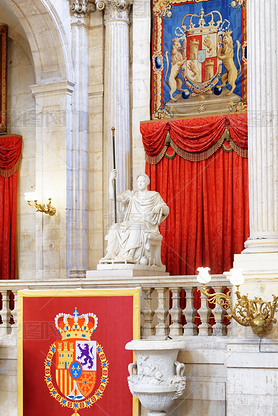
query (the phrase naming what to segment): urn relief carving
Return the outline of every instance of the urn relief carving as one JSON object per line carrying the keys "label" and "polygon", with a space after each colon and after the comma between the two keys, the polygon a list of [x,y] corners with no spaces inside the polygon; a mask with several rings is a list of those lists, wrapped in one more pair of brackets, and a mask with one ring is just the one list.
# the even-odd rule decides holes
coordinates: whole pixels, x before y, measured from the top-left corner
{"label": "urn relief carving", "polygon": [[132,394],[139,399],[142,405],[149,410],[148,416],[166,416],[168,410],[176,399],[182,395],[186,386],[186,378],[184,375],[185,365],[177,361],[177,357],[179,350],[185,348],[185,341],[164,340],[164,341],[149,340],[130,341],[126,346],[126,349],[135,351],[137,361],[128,365],[129,374],[128,381],[129,388]]}

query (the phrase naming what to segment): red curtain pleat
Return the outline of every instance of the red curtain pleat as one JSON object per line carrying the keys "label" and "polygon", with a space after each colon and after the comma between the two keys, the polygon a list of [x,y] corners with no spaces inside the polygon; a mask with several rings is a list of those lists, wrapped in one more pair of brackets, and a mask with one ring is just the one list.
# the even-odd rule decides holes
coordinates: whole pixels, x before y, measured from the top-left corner
{"label": "red curtain pleat", "polygon": [[0,138],[0,279],[13,279],[17,278],[16,261],[16,236],[17,214],[17,196],[18,174],[18,167],[20,159],[22,143],[22,139],[21,136],[5,136]]}
{"label": "red curtain pleat", "polygon": [[163,236],[162,257],[163,263],[167,265],[167,270],[172,275],[195,274],[198,266],[209,266],[212,273],[222,273],[229,270],[232,266],[234,254],[241,252],[249,235],[248,194],[248,158],[243,158],[233,151],[229,153],[220,148],[211,157],[199,162],[191,162],[177,155],[172,159],[164,158],[156,165],[146,163],[146,172],[151,178],[151,189],[158,191],[169,206],[170,210],[169,216],[161,225],[160,229]]}

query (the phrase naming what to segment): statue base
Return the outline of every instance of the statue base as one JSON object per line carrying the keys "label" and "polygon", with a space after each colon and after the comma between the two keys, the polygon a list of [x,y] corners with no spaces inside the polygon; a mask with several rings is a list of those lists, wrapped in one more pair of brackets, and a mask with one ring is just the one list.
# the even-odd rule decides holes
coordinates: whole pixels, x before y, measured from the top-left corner
{"label": "statue base", "polygon": [[134,277],[155,276],[169,276],[169,273],[164,270],[166,270],[165,266],[157,267],[159,266],[152,266],[133,264],[113,263],[115,264],[97,264],[97,270],[90,270],[86,272],[86,278],[88,279],[98,277],[121,277],[130,278]]}

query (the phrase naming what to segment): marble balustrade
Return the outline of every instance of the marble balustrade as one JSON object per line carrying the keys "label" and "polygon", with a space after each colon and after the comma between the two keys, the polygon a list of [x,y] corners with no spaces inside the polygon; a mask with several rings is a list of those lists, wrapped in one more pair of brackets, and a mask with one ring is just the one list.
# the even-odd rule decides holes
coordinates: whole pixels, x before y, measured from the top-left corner
{"label": "marble balustrade", "polygon": [[[225,336],[228,332],[228,326],[222,323],[225,312],[220,306],[210,309],[205,295],[201,295],[198,306],[194,302],[194,294],[198,285],[195,276],[174,276],[170,278],[157,276],[136,278],[132,280],[125,278],[108,278],[98,282],[90,279],[74,279],[55,281],[10,281],[0,280],[0,291],[1,295],[0,312],[1,319],[0,330],[0,336],[15,336],[17,327],[17,291],[22,290],[44,290],[55,289],[60,290],[81,289],[140,287],[142,291],[141,304],[141,338],[146,339],[154,337],[168,337],[175,338],[185,336],[206,336],[210,335]],[[223,275],[214,275],[210,287],[219,292],[231,285]]]}

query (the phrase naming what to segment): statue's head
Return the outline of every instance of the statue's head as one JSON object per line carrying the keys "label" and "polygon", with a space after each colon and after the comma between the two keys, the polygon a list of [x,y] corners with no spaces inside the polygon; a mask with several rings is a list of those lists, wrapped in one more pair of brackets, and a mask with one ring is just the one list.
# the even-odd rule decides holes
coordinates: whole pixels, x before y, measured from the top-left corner
{"label": "statue's head", "polygon": [[139,190],[141,190],[146,189],[149,184],[150,184],[150,180],[148,176],[144,173],[140,173],[137,177],[137,186]]}

